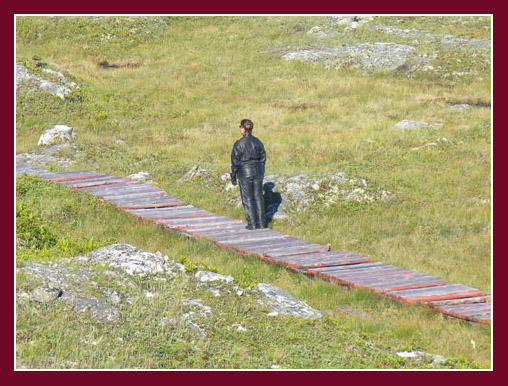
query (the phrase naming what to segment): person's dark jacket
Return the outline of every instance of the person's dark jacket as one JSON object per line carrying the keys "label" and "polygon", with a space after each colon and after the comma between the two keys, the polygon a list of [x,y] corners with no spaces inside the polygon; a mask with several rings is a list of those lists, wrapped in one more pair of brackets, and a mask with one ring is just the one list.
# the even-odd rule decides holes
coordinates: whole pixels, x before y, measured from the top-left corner
{"label": "person's dark jacket", "polygon": [[242,138],[235,142],[231,155],[231,169],[232,167],[231,180],[235,185],[237,178],[248,177],[264,174],[266,158],[264,146],[260,140],[247,132]]}

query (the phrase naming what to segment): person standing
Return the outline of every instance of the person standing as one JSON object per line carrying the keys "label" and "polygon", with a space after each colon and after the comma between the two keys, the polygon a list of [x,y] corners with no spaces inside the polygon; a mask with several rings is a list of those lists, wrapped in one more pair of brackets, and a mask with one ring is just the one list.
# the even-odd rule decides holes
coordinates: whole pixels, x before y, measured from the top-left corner
{"label": "person standing", "polygon": [[266,155],[263,143],[257,138],[252,135],[253,123],[250,119],[242,119],[240,125],[242,138],[235,142],[231,155],[231,180],[233,185],[237,185],[237,178],[239,182],[241,197],[247,223],[246,228],[250,230],[266,228],[266,222],[263,195],[263,182],[265,169]]}

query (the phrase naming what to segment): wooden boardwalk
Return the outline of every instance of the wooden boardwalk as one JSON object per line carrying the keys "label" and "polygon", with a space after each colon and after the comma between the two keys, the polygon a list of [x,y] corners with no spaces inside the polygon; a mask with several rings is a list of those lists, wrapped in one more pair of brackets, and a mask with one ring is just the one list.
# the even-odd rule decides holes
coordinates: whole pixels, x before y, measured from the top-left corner
{"label": "wooden boardwalk", "polygon": [[245,229],[246,224],[242,221],[219,215],[186,204],[181,200],[152,185],[92,171],[51,172],[18,164],[15,173],[37,175],[46,180],[72,188],[86,191],[112,203],[122,210],[138,218],[158,223],[171,230],[182,232],[195,238],[205,239],[223,247],[231,249],[242,254],[254,256],[264,260],[284,265],[292,270],[324,278],[350,287],[365,288],[406,303],[424,303],[441,313],[463,319],[480,323],[491,323],[491,296],[476,289],[460,284],[451,284],[439,277],[426,275],[418,272],[378,262],[372,262],[369,258],[359,255],[330,249],[330,245],[322,245],[305,241],[268,229],[250,231]]}

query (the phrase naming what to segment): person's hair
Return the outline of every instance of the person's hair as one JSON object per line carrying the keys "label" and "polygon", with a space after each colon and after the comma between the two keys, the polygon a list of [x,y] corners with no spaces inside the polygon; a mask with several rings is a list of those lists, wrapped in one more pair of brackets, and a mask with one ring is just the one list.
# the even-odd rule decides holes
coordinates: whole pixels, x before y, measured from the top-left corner
{"label": "person's hair", "polygon": [[252,132],[254,126],[252,121],[248,119],[243,119],[240,124],[240,126],[244,128],[248,133]]}

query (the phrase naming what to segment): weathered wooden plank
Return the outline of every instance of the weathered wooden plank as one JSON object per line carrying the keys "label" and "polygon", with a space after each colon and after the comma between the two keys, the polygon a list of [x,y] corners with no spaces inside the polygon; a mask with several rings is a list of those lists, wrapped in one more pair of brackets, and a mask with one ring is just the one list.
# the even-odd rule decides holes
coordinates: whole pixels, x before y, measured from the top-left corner
{"label": "weathered wooden plank", "polygon": [[78,188],[78,189],[86,191],[92,194],[98,195],[103,194],[111,194],[117,192],[132,192],[149,189],[151,185],[138,182],[126,181],[121,183],[106,185],[86,186]]}
{"label": "weathered wooden plank", "polygon": [[174,206],[178,206],[186,204],[180,200],[180,201],[172,199],[161,199],[159,200],[150,201],[135,203],[131,203],[127,202],[123,203],[116,203],[116,206],[123,209],[132,209],[153,208],[165,207]]}
{"label": "weathered wooden plank", "polygon": [[237,242],[233,242],[230,238],[226,241],[221,240],[215,237],[210,238],[216,243],[234,247],[240,247],[244,248],[249,249],[249,245],[257,241],[261,245],[266,245],[278,241],[284,240],[288,237],[283,236],[273,235],[267,233],[260,235],[256,238],[251,237],[253,236],[242,234],[244,235],[237,235],[235,238]]}
{"label": "weathered wooden plank", "polygon": [[64,172],[55,172],[55,177],[48,180],[55,182],[60,182],[80,180],[85,179],[98,178],[103,177],[108,175],[104,173],[99,173],[91,171],[66,171]]}
{"label": "weathered wooden plank", "polygon": [[396,280],[378,283],[360,284],[377,292],[386,293],[384,292],[390,291],[412,289],[435,286],[450,284],[447,281],[439,277],[422,277],[416,278],[416,277],[410,280]]}
{"label": "weathered wooden plank", "polygon": [[145,218],[161,218],[165,216],[163,215],[174,213],[177,211],[187,209],[198,209],[191,205],[181,205],[183,206],[172,207],[158,208],[136,209],[126,209],[125,211],[130,214],[136,217]]}
{"label": "weathered wooden plank", "polygon": [[426,301],[430,301],[445,300],[478,296],[482,296],[486,294],[476,289],[460,284],[447,284],[449,285],[438,286],[419,289],[415,289],[391,291],[385,292],[386,296],[408,303],[412,303]]}
{"label": "weathered wooden plank", "polygon": [[100,195],[103,199],[110,200],[131,198],[136,199],[134,198],[139,198],[147,196],[158,196],[156,195],[165,196],[172,196],[160,189],[156,188],[157,189],[134,189],[136,190],[128,189],[109,193],[101,194]]}
{"label": "weathered wooden plank", "polygon": [[434,306],[433,309],[444,314],[459,318],[476,322],[481,323],[490,323],[491,319],[491,302],[483,302],[481,303],[476,303],[474,309],[469,309],[465,310],[460,307],[465,305],[444,305]]}
{"label": "weathered wooden plank", "polygon": [[[274,260],[279,263],[284,264],[290,268],[307,271],[305,272],[309,273],[307,269],[323,267],[346,265],[371,262],[371,260],[362,256],[344,253],[341,252],[333,253],[334,251],[319,253],[291,256],[287,256]],[[331,255],[326,256],[327,253]]]}
{"label": "weathered wooden plank", "polygon": [[101,185],[113,184],[130,181],[128,179],[112,176],[107,175],[99,178],[91,178],[86,180],[70,181],[65,181],[57,183],[63,185],[67,187],[74,188],[80,188]]}
{"label": "weathered wooden plank", "polygon": [[234,232],[245,229],[245,223],[240,222],[228,225],[214,225],[206,227],[202,227],[198,229],[190,230],[188,231],[190,232],[204,236],[207,236],[215,234],[226,234]]}
{"label": "weathered wooden plank", "polygon": [[344,266],[318,267],[313,269],[309,269],[309,272],[318,275],[322,273],[337,272],[346,272],[350,270],[360,270],[365,269],[376,266],[383,266],[384,264],[380,262],[372,262],[368,263],[355,264]]}
{"label": "weathered wooden plank", "polygon": [[135,196],[126,195],[122,197],[116,198],[112,198],[104,197],[105,200],[113,203],[124,202],[132,204],[135,204],[139,202],[144,202],[148,200],[153,200],[166,199],[179,200],[165,193],[158,193],[156,194],[146,194]]}
{"label": "weathered wooden plank", "polygon": [[221,241],[222,244],[224,244],[235,247],[240,247],[244,249],[252,249],[269,248],[271,249],[280,246],[280,248],[287,246],[307,245],[311,244],[302,240],[296,239],[289,236],[285,236],[287,237],[271,238],[259,241],[258,240],[242,241],[237,240],[235,241],[229,241],[225,242]]}
{"label": "weathered wooden plank", "polygon": [[491,300],[491,295],[487,295],[485,296],[481,296],[465,298],[456,299],[439,301],[433,301],[425,302],[431,306],[441,306],[461,304],[475,303],[490,302]]}
{"label": "weathered wooden plank", "polygon": [[234,235],[218,236],[214,237],[214,241],[226,242],[234,240],[240,240],[244,241],[253,240],[251,241],[258,240],[263,240],[264,238],[277,237],[286,237],[289,235],[282,234],[267,228],[261,229],[254,231],[247,230],[245,229],[241,235],[236,234]]}
{"label": "weathered wooden plank", "polygon": [[215,216],[209,217],[187,218],[180,218],[172,219],[174,218],[156,220],[160,223],[166,225],[186,225],[203,224],[207,224],[214,223],[218,221],[226,220],[227,221],[231,220],[238,221],[225,216],[213,215]]}
{"label": "weathered wooden plank", "polygon": [[[287,248],[283,250],[278,249],[274,251],[271,250],[267,251],[262,249],[261,254],[266,258],[275,258],[280,256],[289,255],[294,255],[306,253],[318,252],[322,252],[329,249],[329,246],[325,246],[318,244],[309,244],[308,246],[304,246],[295,248]],[[253,251],[257,253],[257,251]]]}
{"label": "weathered wooden plank", "polygon": [[162,224],[173,229],[200,227],[204,227],[214,225],[234,224],[241,223],[241,221],[232,219],[224,216],[215,216],[213,217],[192,218],[184,219],[165,219],[157,220],[155,221]]}

